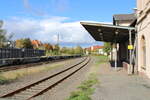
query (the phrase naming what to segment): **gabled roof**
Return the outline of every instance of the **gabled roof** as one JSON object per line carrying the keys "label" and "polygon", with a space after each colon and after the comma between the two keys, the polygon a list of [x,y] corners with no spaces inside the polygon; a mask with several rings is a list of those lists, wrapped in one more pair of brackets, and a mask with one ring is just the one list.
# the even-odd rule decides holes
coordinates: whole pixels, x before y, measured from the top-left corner
{"label": "gabled roof", "polygon": [[38,46],[43,44],[39,41],[37,40],[36,40],[32,40],[32,42],[31,40],[32,44]]}
{"label": "gabled roof", "polygon": [[133,14],[117,14],[113,16],[113,19],[117,21],[120,21],[118,20],[123,21],[131,21],[136,20],[136,16],[133,12]]}

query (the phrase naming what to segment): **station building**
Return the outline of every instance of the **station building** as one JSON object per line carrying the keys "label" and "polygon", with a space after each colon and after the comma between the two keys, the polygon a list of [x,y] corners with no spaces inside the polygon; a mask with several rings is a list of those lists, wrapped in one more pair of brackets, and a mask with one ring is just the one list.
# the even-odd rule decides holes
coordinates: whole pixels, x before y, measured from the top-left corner
{"label": "station building", "polygon": [[129,74],[135,72],[141,73],[147,75],[150,79],[150,0],[137,0],[137,9],[134,9],[137,11],[133,14],[118,14],[113,16],[113,24],[97,23],[85,22],[81,22],[82,26],[87,30],[96,41],[100,41],[109,42],[112,44],[111,61],[113,61],[115,62],[115,66],[117,67],[121,66],[119,65],[119,61],[123,67],[127,69]]}
{"label": "station building", "polygon": [[[130,52],[128,48],[129,42],[129,36],[126,34],[130,34],[128,33],[123,33],[125,34],[128,36],[124,36],[124,40],[118,43],[116,43],[117,48],[116,46],[117,53],[116,56],[117,56],[117,60],[118,64],[117,65],[118,67],[121,66],[125,67],[127,70],[128,63],[129,65],[130,57]],[[133,14],[115,14],[113,17],[113,25],[118,26],[134,27],[135,27],[136,16],[133,12]],[[130,44],[134,45],[136,32],[134,31],[131,38],[132,38],[132,43]],[[112,56],[110,57],[114,57],[110,60],[114,61],[115,55],[110,55]],[[114,50],[111,51],[113,52],[110,54],[115,54],[116,51]],[[113,47],[113,49],[116,49],[114,47]],[[115,45],[114,43],[113,45]]]}
{"label": "station building", "polygon": [[137,53],[138,51],[137,56],[138,70],[140,73],[144,73],[145,74],[150,78],[150,0],[137,0],[137,26],[138,38]]}
{"label": "station building", "polygon": [[[132,45],[134,44],[136,32],[135,27],[132,27],[136,19],[136,18],[135,14],[118,14],[113,16],[113,24],[98,23],[86,22],[81,22],[81,23],[83,26],[91,35],[96,41],[99,41],[110,42],[112,46],[110,61],[112,66],[116,68],[124,66],[128,71],[128,73],[132,73],[133,69],[136,69],[134,68],[133,67],[133,54],[136,54],[130,49],[129,51],[128,46],[128,45]],[[135,60],[134,61],[135,63]]]}

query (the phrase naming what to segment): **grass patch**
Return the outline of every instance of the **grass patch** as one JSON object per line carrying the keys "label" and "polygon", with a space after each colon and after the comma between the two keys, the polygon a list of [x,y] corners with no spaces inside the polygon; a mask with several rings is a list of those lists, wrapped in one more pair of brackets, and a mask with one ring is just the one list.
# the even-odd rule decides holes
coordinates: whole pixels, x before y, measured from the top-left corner
{"label": "grass patch", "polygon": [[0,76],[0,84],[3,84],[8,83],[8,79],[7,81],[4,77]]}
{"label": "grass patch", "polygon": [[103,63],[108,62],[108,57],[106,56],[95,56],[97,61],[96,62],[95,64],[98,65]]}
{"label": "grass patch", "polygon": [[95,56],[93,57],[97,60],[95,62],[91,67],[88,73],[87,72],[88,79],[82,82],[81,84],[77,89],[77,91],[72,92],[69,98],[65,100],[92,100],[91,97],[92,93],[93,94],[95,90],[95,88],[93,88],[93,86],[99,83],[97,76],[98,76],[98,71],[100,70],[100,66],[103,62],[104,63],[108,62],[108,57],[106,56]]}
{"label": "grass patch", "polygon": [[63,65],[64,63],[65,62],[61,63],[63,62],[54,64],[51,65],[47,65],[35,67],[25,68],[11,71],[5,72],[1,72],[0,75],[0,84],[4,84],[9,83],[17,79],[26,75],[28,75],[41,72],[46,71],[48,71],[57,67],[59,67]]}
{"label": "grass patch", "polygon": [[88,80],[82,82],[80,86],[78,87],[78,91],[76,91],[72,92],[70,97],[67,99],[65,100],[91,100],[90,94],[91,95],[92,95],[95,89],[93,88],[92,87],[96,84],[98,83],[98,79],[97,79],[95,74],[90,74],[89,78],[88,79]]}
{"label": "grass patch", "polygon": [[100,66],[102,66],[103,63],[107,63],[108,61],[108,57],[106,56],[96,56],[92,57],[95,59],[95,62],[91,67],[89,71],[89,74],[94,74],[92,73],[97,74],[100,69],[101,71]]}
{"label": "grass patch", "polygon": [[77,92],[72,92],[71,96],[67,99],[65,100],[91,100],[91,99],[88,95],[81,91],[75,91]]}

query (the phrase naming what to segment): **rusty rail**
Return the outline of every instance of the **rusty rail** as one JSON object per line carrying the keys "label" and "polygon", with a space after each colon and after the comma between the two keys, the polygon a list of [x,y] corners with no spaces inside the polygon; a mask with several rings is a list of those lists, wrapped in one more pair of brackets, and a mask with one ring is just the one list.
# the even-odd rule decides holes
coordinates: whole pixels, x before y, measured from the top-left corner
{"label": "rusty rail", "polygon": [[[76,64],[71,66],[71,67],[65,69],[57,73],[43,79],[38,81],[26,86],[21,88],[9,93],[5,94],[1,96],[0,97],[0,98],[4,98],[11,97],[14,95],[26,90],[27,89],[28,89],[37,85],[45,81],[61,74],[75,67],[76,67],[76,66],[81,64],[87,60],[87,56],[85,59]],[[59,80],[53,84],[43,89],[39,92],[24,100],[30,100],[30,99],[40,95],[44,93],[50,89],[54,87],[58,84],[65,80],[66,79],[71,76],[78,71],[88,64],[90,60],[90,57],[87,62],[83,65],[68,75]]]}

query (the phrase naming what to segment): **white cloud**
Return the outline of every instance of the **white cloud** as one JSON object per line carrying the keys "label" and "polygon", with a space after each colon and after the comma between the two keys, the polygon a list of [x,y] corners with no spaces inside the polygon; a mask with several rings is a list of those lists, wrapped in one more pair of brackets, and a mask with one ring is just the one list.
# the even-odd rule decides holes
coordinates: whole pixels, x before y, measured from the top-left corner
{"label": "white cloud", "polygon": [[32,39],[37,39],[43,41],[43,42],[47,42],[56,43],[57,41],[57,34],[60,34],[60,42],[69,43],[91,43],[95,42],[94,40],[88,33],[80,24],[80,21],[72,22],[64,22],[68,20],[68,18],[64,17],[55,17],[43,19],[36,19],[22,18],[18,18],[16,17],[5,21],[5,29],[7,29],[9,33],[11,32],[15,34],[13,39],[26,38],[28,37]]}

